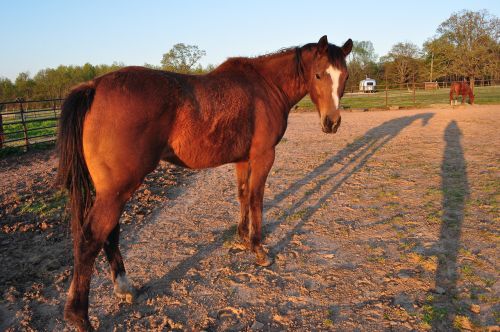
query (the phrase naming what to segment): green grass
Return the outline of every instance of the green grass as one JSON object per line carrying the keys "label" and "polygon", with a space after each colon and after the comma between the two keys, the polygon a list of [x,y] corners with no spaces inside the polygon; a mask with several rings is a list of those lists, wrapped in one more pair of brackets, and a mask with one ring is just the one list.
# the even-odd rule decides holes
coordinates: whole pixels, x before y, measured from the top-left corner
{"label": "green grass", "polygon": [[22,215],[29,214],[33,214],[42,217],[52,218],[62,212],[67,202],[67,194],[63,191],[57,191],[46,196],[40,199],[35,199],[27,200],[23,199],[21,204],[19,207],[19,214]]}
{"label": "green grass", "polygon": [[[433,104],[449,104],[449,89],[444,88],[436,90],[416,90],[415,95],[415,104],[413,101],[413,91],[405,89],[399,90],[388,90],[388,106],[409,107],[416,107],[418,108],[427,107]],[[341,103],[345,108],[358,109],[381,108],[386,108],[386,94],[384,90],[374,93],[346,93],[342,99]],[[492,86],[488,87],[475,87],[475,104],[500,104],[500,86]],[[308,95],[298,103],[299,108],[310,109],[316,108]]]}
{"label": "green grass", "polygon": [[430,325],[435,321],[443,320],[445,318],[447,313],[447,309],[445,308],[438,307],[430,304],[427,304],[422,307],[423,311],[422,320],[426,323]]}
{"label": "green grass", "polygon": [[[54,145],[55,138],[57,131],[57,120],[53,119],[40,119],[39,121],[27,122],[26,125],[27,132],[30,149],[39,150],[51,149]],[[22,123],[8,123],[13,121],[3,122],[3,135],[4,143],[0,150],[0,158],[26,152],[24,130]],[[4,142],[6,141],[12,141],[10,142]]]}
{"label": "green grass", "polygon": [[[43,135],[55,135],[56,131],[56,120],[41,120],[43,121],[31,122],[26,123],[28,135],[28,137]],[[4,136],[4,140],[20,139],[24,137],[23,126],[19,123],[14,124],[4,123],[3,128]],[[45,128],[50,127],[52,128]]]}

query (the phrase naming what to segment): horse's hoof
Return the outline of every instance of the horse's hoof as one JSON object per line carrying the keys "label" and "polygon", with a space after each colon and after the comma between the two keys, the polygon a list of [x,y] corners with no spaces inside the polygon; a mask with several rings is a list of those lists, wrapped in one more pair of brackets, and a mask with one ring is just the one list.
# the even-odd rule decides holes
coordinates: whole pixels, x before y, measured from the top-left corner
{"label": "horse's hoof", "polygon": [[136,291],[135,289],[130,283],[125,275],[118,275],[115,280],[114,285],[114,293],[118,298],[123,299],[129,304],[133,303],[133,302],[136,297]]}
{"label": "horse's hoof", "polygon": [[79,332],[90,332],[94,331],[94,330],[88,318],[83,318],[76,314],[77,313],[68,306],[67,305],[64,311],[64,319],[69,323],[75,326]]}
{"label": "horse's hoof", "polygon": [[267,255],[263,255],[265,256],[257,257],[256,262],[256,264],[263,267],[267,267],[273,264],[274,262],[274,260],[268,256]]}
{"label": "horse's hoof", "polygon": [[254,249],[256,256],[256,264],[260,266],[266,267],[272,265],[274,261],[274,260],[269,257],[266,250],[261,246],[258,247]]}

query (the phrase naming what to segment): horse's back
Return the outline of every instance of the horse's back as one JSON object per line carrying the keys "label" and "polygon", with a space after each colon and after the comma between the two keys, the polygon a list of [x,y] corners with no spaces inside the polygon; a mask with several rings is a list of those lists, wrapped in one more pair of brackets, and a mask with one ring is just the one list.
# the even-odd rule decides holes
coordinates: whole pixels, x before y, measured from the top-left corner
{"label": "horse's back", "polygon": [[[156,164],[160,158],[192,168],[204,168],[244,159],[250,147],[253,128],[253,98],[238,80],[243,78],[228,74],[212,75],[185,75],[137,67],[127,67],[98,78],[95,82],[96,90],[91,110],[85,119],[84,134],[84,155],[96,156],[100,163],[130,165],[131,170],[140,162]],[[131,156],[137,156],[135,164]]]}

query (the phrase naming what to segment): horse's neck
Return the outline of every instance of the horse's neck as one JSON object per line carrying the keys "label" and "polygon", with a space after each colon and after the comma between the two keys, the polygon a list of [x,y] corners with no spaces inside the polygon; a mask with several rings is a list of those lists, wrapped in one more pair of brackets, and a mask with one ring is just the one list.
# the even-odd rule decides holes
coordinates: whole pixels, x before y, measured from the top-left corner
{"label": "horse's neck", "polygon": [[277,96],[280,100],[287,112],[307,94],[307,89],[303,72],[301,73],[306,68],[299,68],[297,63],[296,52],[294,51],[290,51],[280,56],[268,59],[257,64],[256,67],[259,72],[269,85],[274,89]]}

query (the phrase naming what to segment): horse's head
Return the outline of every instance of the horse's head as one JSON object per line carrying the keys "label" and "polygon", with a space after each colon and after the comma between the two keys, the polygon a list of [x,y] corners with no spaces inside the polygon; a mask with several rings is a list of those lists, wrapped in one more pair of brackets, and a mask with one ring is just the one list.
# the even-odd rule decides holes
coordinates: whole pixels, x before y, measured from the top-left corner
{"label": "horse's head", "polygon": [[339,107],[340,100],[343,95],[346,81],[348,77],[347,67],[345,59],[352,49],[353,44],[351,39],[348,39],[342,47],[339,47],[328,43],[326,34],[318,41],[316,49],[314,53],[313,60],[310,72],[308,73],[309,91],[312,100],[316,106],[320,115],[323,133],[335,133],[340,125],[341,119]]}

